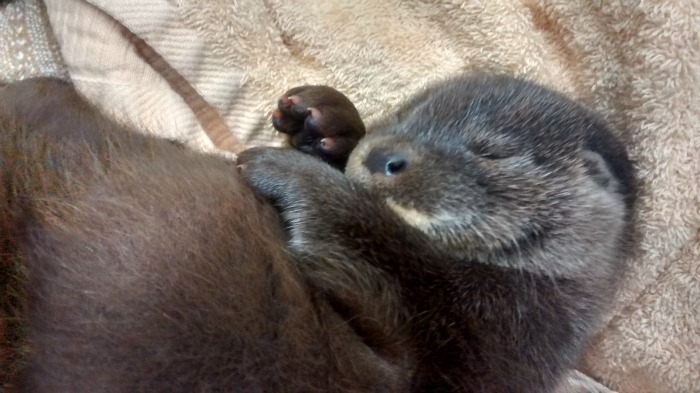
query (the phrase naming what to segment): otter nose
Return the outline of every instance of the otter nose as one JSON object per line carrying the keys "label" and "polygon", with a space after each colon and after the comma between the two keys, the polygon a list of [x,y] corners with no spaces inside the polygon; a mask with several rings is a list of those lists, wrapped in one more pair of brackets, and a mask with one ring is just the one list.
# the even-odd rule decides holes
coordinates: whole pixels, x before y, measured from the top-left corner
{"label": "otter nose", "polygon": [[408,165],[408,161],[399,153],[382,151],[380,150],[372,150],[368,155],[364,163],[371,174],[381,173],[387,176],[391,176],[399,173],[405,170]]}

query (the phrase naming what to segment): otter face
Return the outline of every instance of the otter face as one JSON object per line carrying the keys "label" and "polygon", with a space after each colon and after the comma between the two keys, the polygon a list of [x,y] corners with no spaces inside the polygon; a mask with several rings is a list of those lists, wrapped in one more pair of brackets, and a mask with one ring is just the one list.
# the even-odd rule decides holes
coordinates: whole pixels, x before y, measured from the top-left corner
{"label": "otter face", "polygon": [[[606,224],[613,232],[624,222],[624,204],[606,160],[586,147],[593,134],[610,132],[582,107],[559,95],[532,84],[508,78],[464,78],[427,90],[400,114],[396,123],[376,130],[365,137],[351,155],[346,170],[347,176],[380,196],[397,215],[459,257],[482,258],[522,251],[530,244],[549,237],[577,235],[592,245],[605,236]],[[571,233],[578,231],[584,232],[584,223],[605,229],[599,233]]]}

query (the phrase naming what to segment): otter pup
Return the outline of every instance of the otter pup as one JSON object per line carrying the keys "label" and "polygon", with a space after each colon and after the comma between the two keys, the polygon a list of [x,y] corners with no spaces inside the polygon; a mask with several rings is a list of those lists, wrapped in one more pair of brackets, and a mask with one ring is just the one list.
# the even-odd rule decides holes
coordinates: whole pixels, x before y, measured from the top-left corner
{"label": "otter pup", "polygon": [[[332,112],[310,98],[334,94],[333,90],[301,89],[282,98],[275,125],[293,136],[309,124],[321,124],[296,146],[320,142],[328,163],[289,149],[252,149],[241,154],[242,178],[226,159],[190,152],[165,141],[139,135],[104,118],[65,83],[37,79],[0,88],[0,225],[2,268],[15,273],[1,277],[3,313],[21,326],[13,336],[19,373],[5,377],[19,391],[344,391],[461,391],[466,392],[551,391],[574,363],[612,293],[623,262],[632,205],[632,171],[623,147],[600,120],[578,105],[539,86],[505,77],[460,78],[427,90],[402,109],[394,121],[363,136],[365,127],[353,126],[336,132],[323,127],[322,115],[353,112],[340,99]],[[278,210],[283,226],[267,203],[260,203],[246,183]],[[358,116],[347,124],[363,124]]]}
{"label": "otter pup", "polygon": [[[240,158],[246,178],[259,195],[273,202],[286,222],[290,236],[289,245],[296,262],[316,292],[323,295],[376,352],[393,359],[409,353],[412,391],[507,392],[545,392],[553,390],[565,370],[573,367],[610,300],[623,267],[629,239],[633,201],[633,172],[624,147],[599,118],[573,101],[537,85],[509,77],[481,75],[454,79],[425,90],[399,111],[394,121],[368,132],[348,157],[331,157],[320,141],[335,137],[316,125],[334,123],[335,113],[354,114],[356,109],[324,111],[331,89],[311,86],[293,89],[283,96],[273,117],[275,126],[287,133],[315,135],[305,143],[321,146],[320,158],[332,164],[347,162],[345,173],[291,150],[264,148],[245,151]],[[364,128],[344,134],[362,138]]]}

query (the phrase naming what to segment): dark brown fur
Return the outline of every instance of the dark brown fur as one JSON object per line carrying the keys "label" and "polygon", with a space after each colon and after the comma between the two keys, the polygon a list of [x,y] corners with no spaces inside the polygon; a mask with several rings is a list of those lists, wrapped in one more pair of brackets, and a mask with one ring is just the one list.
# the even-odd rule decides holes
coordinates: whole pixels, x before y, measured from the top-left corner
{"label": "dark brown fur", "polygon": [[[577,360],[613,292],[622,267],[632,205],[631,170],[624,149],[596,117],[565,98],[529,84],[507,78],[460,78],[426,91],[400,112],[395,121],[371,131],[353,150],[331,157],[308,151],[345,170],[345,174],[312,157],[284,149],[252,149],[239,157],[247,183],[276,207],[287,231],[281,231],[277,216],[246,187],[233,164],[221,158],[189,152],[169,142],[141,136],[112,123],[82,101],[68,85],[50,80],[28,81],[0,91],[0,158],[3,266],[17,267],[23,290],[20,320],[26,329],[21,370],[14,382],[24,391],[305,391],[407,391],[520,392],[551,391]],[[364,125],[341,132],[316,130],[322,137],[346,135],[353,146],[364,133]],[[356,115],[343,100],[331,113]],[[322,102],[305,102],[304,107],[320,107]]]}
{"label": "dark brown fur", "polygon": [[[19,263],[27,282],[22,320],[27,339],[18,390],[32,392],[350,391],[387,390],[399,377],[370,351],[326,303],[317,301],[285,251],[285,238],[272,211],[261,204],[242,182],[234,164],[221,158],[188,152],[171,143],[134,134],[107,120],[79,98],[68,84],[50,80],[34,80],[0,89],[0,227],[2,235],[3,296],[18,289],[6,272]],[[19,302],[10,300],[3,311],[16,307]],[[17,327],[15,323],[5,337],[12,339]],[[5,362],[2,371],[13,367]]]}
{"label": "dark brown fur", "polygon": [[317,157],[337,168],[344,168],[348,158],[360,139],[365,135],[365,127],[356,108],[345,95],[327,86],[299,86],[289,90],[280,98],[277,109],[272,115],[272,125],[279,131],[287,135],[289,144],[297,150]]}

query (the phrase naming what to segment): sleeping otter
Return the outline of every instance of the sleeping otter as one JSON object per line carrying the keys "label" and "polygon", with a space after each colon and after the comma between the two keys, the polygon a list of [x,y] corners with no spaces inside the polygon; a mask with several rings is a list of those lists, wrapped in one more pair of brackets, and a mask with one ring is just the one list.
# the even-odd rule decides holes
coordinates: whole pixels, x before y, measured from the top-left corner
{"label": "sleeping otter", "polygon": [[[345,174],[289,150],[255,149],[242,154],[247,178],[259,194],[276,204],[289,228],[292,254],[318,292],[325,294],[361,335],[371,337],[370,343],[412,343],[412,388],[427,391],[550,391],[564,368],[572,366],[614,290],[623,262],[630,228],[633,193],[632,169],[624,148],[598,118],[570,100],[534,84],[507,77],[477,76],[454,79],[424,91],[399,111],[394,121],[369,131],[349,156]],[[325,88],[307,87],[289,92],[281,99],[275,125],[293,135],[294,112],[308,114],[297,132],[307,132],[310,125],[330,121],[315,100],[330,92]],[[309,145],[334,137],[320,130],[312,130]]]}
{"label": "sleeping otter", "polygon": [[[477,76],[454,79],[426,90],[401,109],[394,120],[366,132],[351,102],[338,99],[331,112],[322,107],[336,91],[311,86],[283,96],[274,125],[292,136],[307,131],[294,145],[312,156],[288,149],[258,148],[243,152],[237,163],[185,150],[165,141],[145,136],[108,121],[61,81],[35,80],[5,87],[1,91],[0,196],[3,267],[15,269],[14,280],[2,279],[5,293],[23,283],[3,304],[5,313],[18,312],[23,357],[14,388],[29,391],[455,391],[467,392],[552,391],[576,361],[612,294],[624,263],[633,206],[632,170],[624,149],[602,121],[582,107],[537,85],[506,77]],[[350,127],[334,131],[321,125],[334,123],[332,113],[342,113]]]}

